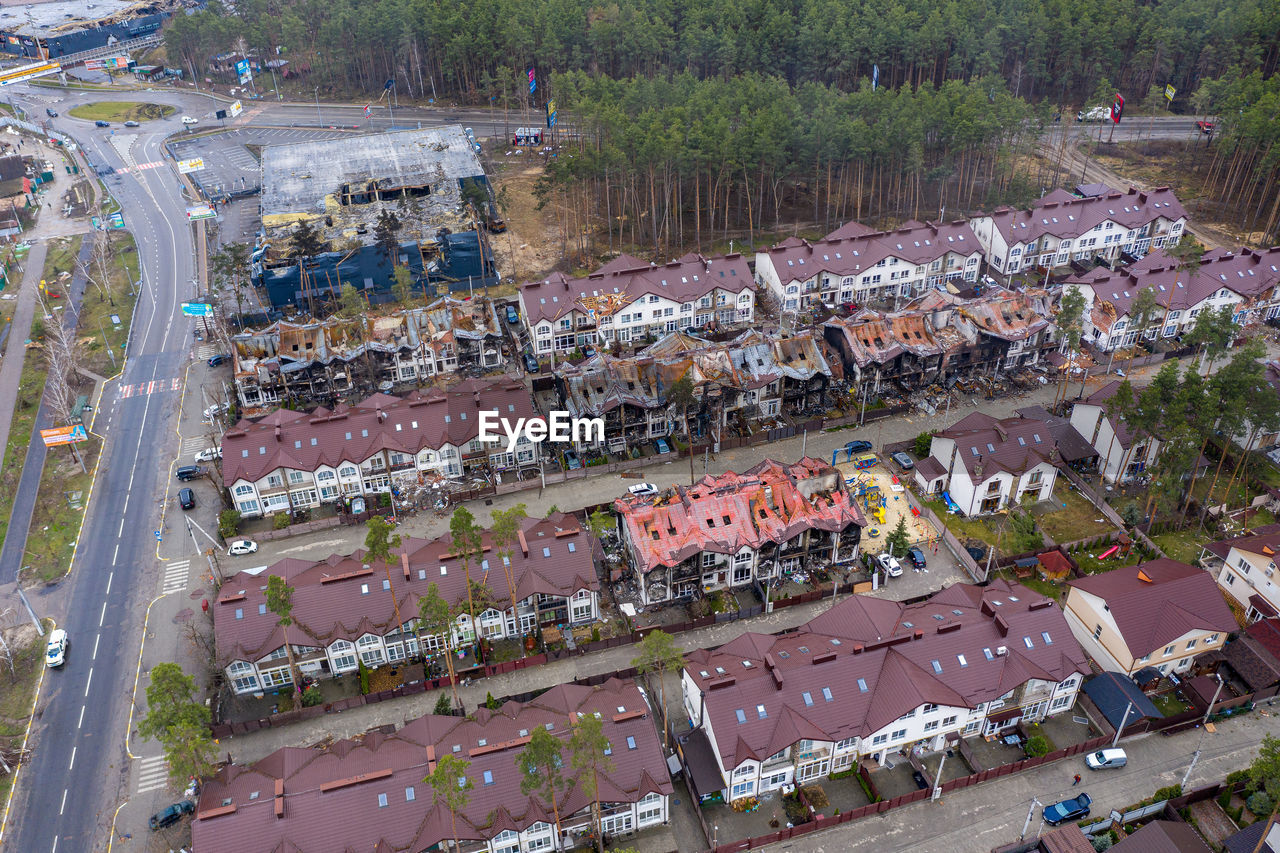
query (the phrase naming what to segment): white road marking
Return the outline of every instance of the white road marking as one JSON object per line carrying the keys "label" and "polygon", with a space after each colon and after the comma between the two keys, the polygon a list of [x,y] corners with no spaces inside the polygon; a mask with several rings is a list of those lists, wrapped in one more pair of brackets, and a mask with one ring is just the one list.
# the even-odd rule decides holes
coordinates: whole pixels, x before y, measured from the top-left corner
{"label": "white road marking", "polygon": [[164,755],[139,759],[139,769],[137,783],[137,793],[142,793],[167,787],[168,781],[168,771]]}
{"label": "white road marking", "polygon": [[91,684],[93,672],[92,666],[86,680],[86,684],[85,688],[84,695],[87,698]]}
{"label": "white road marking", "polygon": [[68,791],[64,788],[59,814],[60,816],[64,814]]}
{"label": "white road marking", "polygon": [[117,543],[113,551],[112,565],[116,565],[118,561],[118,556],[119,544]]}
{"label": "white road marking", "polygon": [[94,650],[91,659],[96,661],[96,657],[100,640],[100,632],[95,638]]}
{"label": "white road marking", "polygon": [[180,591],[187,586],[190,566],[190,560],[180,560],[169,563],[166,568],[163,580],[162,595]]}
{"label": "white road marking", "polygon": [[77,729],[82,728],[83,719],[86,707],[84,704],[80,710],[79,717],[77,725]]}
{"label": "white road marking", "polygon": [[75,756],[76,756],[77,747],[73,745],[73,750],[71,754],[68,770],[72,769],[74,765]]}
{"label": "white road marking", "polygon": [[52,853],[56,853],[57,848],[58,844],[58,840],[59,840],[57,835],[55,835],[52,849]]}
{"label": "white road marking", "polygon": [[114,575],[113,571],[109,574],[108,583],[104,594],[109,595]]}
{"label": "white road marking", "polygon": [[102,627],[105,616],[106,601],[104,601],[101,609],[99,623],[98,622],[99,627]]}

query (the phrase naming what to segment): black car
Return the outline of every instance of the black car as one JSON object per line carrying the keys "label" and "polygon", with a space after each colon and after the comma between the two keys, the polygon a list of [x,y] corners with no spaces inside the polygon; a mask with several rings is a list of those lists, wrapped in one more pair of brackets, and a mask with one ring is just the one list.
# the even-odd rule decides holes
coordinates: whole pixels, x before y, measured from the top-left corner
{"label": "black car", "polygon": [[191,488],[184,488],[179,491],[178,497],[180,505],[183,510],[190,510],[194,508],[196,504],[194,493]]}
{"label": "black car", "polygon": [[204,469],[197,465],[187,465],[178,467],[175,473],[177,478],[182,481],[187,481],[196,479],[204,474]]}
{"label": "black car", "polygon": [[169,827],[180,821],[183,816],[194,813],[195,803],[189,799],[171,805],[150,817],[149,824],[151,830],[157,830]]}
{"label": "black car", "polygon": [[1045,822],[1053,826],[1069,821],[1077,820],[1089,816],[1092,799],[1087,793],[1082,793],[1078,797],[1062,801],[1045,807],[1043,811],[1043,818]]}
{"label": "black car", "polygon": [[57,111],[51,108],[46,108],[46,114],[50,117],[57,117],[58,115]]}
{"label": "black car", "polygon": [[110,127],[110,123],[104,120],[95,120],[95,126],[101,128]]}
{"label": "black car", "polygon": [[907,556],[913,567],[918,569],[926,567],[926,560],[924,554],[920,548],[912,546],[908,549]]}
{"label": "black car", "polygon": [[532,373],[538,373],[540,369],[537,359],[532,354],[524,353],[524,361],[527,372]]}
{"label": "black car", "polygon": [[208,359],[208,365],[211,367],[216,367],[230,360],[230,356],[223,353],[218,353]]}
{"label": "black car", "polygon": [[872,451],[873,445],[871,442],[862,440],[856,440],[848,443],[846,446],[849,451],[853,453],[864,453]]}

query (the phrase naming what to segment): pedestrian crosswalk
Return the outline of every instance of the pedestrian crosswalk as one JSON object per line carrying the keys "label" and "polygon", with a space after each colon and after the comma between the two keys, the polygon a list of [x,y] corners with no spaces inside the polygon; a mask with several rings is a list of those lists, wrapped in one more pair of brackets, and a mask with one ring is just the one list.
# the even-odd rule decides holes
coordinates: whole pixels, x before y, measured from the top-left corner
{"label": "pedestrian crosswalk", "polygon": [[210,441],[208,437],[204,436],[184,437],[181,450],[182,464],[189,464],[186,460],[203,450],[209,445]]}
{"label": "pedestrian crosswalk", "polygon": [[195,357],[203,360],[207,359],[219,353],[221,348],[215,343],[204,343],[197,346],[194,351]]}
{"label": "pedestrian crosswalk", "polygon": [[163,392],[173,392],[180,391],[182,387],[181,380],[176,377],[120,386],[117,393],[117,399],[125,399],[135,396],[143,396]]}
{"label": "pedestrian crosswalk", "polygon": [[184,590],[187,586],[190,567],[190,560],[177,560],[169,562],[166,566],[163,579],[162,594],[168,594]]}
{"label": "pedestrian crosswalk", "polygon": [[165,788],[168,784],[168,770],[166,760],[164,756],[141,757],[138,761],[137,786],[137,793],[140,794]]}

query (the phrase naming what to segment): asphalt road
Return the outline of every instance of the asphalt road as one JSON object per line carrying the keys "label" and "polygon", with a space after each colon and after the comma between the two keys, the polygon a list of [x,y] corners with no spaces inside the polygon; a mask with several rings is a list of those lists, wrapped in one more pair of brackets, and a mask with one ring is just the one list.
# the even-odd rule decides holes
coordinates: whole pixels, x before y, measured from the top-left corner
{"label": "asphalt road", "polygon": [[138,241],[144,290],[137,309],[124,375],[106,386],[93,429],[108,438],[66,592],[63,623],[72,641],[65,667],[46,674],[30,745],[32,755],[20,778],[5,840],[7,849],[18,851],[88,851],[106,848],[108,828],[129,770],[124,737],[140,639],[139,626],[154,589],[157,572],[156,535],[172,454],[172,428],[192,326],[180,316],[179,302],[191,293],[194,270],[192,243],[178,181],[170,166],[136,168],[161,161],[163,128],[114,138],[82,121],[54,119],[55,128],[73,134],[93,162],[112,166],[118,174],[107,185],[123,207],[127,223]]}

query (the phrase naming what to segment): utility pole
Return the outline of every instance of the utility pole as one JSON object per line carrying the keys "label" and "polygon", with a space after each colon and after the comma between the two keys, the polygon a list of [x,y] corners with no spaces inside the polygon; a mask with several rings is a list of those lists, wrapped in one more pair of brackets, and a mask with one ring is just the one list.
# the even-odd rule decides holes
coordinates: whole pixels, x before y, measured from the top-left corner
{"label": "utility pole", "polygon": [[1186,771],[1181,781],[1180,785],[1181,789],[1185,791],[1190,776],[1201,754],[1201,750],[1197,748],[1193,755],[1191,762]]}
{"label": "utility pole", "polygon": [[1116,746],[1126,724],[1133,707],[1131,700],[1127,705],[1121,724],[1117,729],[1112,744],[1113,749]]}
{"label": "utility pole", "polygon": [[1036,807],[1041,805],[1037,798],[1033,797],[1022,831],[1019,838],[1020,841],[1025,838]]}
{"label": "utility pole", "polygon": [[1217,675],[1218,684],[1210,703],[1202,720],[1202,725],[1207,724],[1215,703],[1224,685],[1221,675]]}
{"label": "utility pole", "polygon": [[[948,753],[944,750],[941,757],[934,787],[931,796],[931,801],[936,801],[940,798],[942,779],[942,773]],[[1024,829],[1024,835],[1026,830]]]}

